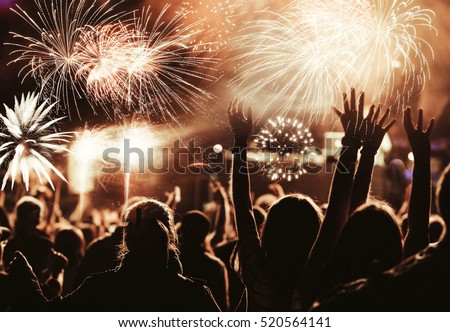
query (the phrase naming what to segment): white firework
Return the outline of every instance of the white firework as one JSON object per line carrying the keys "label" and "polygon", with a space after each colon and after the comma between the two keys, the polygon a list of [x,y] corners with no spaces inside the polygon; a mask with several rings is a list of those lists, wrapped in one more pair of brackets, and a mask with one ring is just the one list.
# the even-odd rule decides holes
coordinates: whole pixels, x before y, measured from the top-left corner
{"label": "white firework", "polygon": [[42,185],[45,180],[55,189],[49,171],[53,171],[58,177],[67,182],[64,176],[51,161],[54,154],[65,152],[71,152],[65,147],[74,133],[68,132],[57,132],[53,126],[66,117],[61,117],[54,119],[49,119],[49,115],[56,103],[50,104],[46,101],[38,106],[39,94],[29,93],[26,96],[22,95],[20,102],[15,98],[14,110],[5,105],[6,115],[0,115],[1,126],[0,139],[0,167],[6,165],[7,169],[2,181],[1,190],[5,189],[8,179],[11,179],[11,190],[20,172],[27,191],[29,190],[30,176],[34,172]]}
{"label": "white firework", "polygon": [[305,171],[302,165],[305,153],[314,141],[311,133],[309,129],[304,127],[303,123],[295,119],[286,119],[279,116],[276,121],[269,120],[267,125],[256,135],[254,141],[261,152],[262,157],[258,158],[259,162],[267,176],[273,181],[284,180],[291,181],[300,177]]}
{"label": "white firework", "polygon": [[82,64],[80,60],[80,55],[77,50],[77,45],[86,26],[107,24],[123,16],[122,12],[114,13],[115,7],[123,1],[119,0],[112,4],[110,0],[106,0],[100,6],[95,6],[97,0],[34,0],[38,17],[32,16],[18,5],[12,10],[36,31],[36,36],[11,32],[17,43],[7,43],[15,48],[10,54],[16,56],[11,62],[17,62],[25,64],[18,74],[24,74],[23,80],[28,76],[32,77],[40,87],[42,96],[53,101],[60,101],[60,104],[56,105],[56,110],[60,107],[69,111],[73,105],[80,116],[77,104],[80,98],[86,97],[85,88],[77,78],[76,74]]}
{"label": "white firework", "polygon": [[311,113],[311,120],[317,120],[323,114],[328,113],[332,106],[338,102],[342,91],[356,86],[386,103],[394,99],[400,109],[413,92],[420,93],[429,77],[428,58],[433,56],[433,51],[429,43],[420,37],[420,30],[434,30],[432,23],[433,12],[417,6],[415,0],[296,0],[280,12],[263,11],[259,13],[260,19],[248,23],[234,40],[238,54],[233,58],[237,63],[237,74],[231,82],[239,91],[242,99],[253,99],[263,104],[262,111],[270,110],[277,111],[282,115],[294,111]]}

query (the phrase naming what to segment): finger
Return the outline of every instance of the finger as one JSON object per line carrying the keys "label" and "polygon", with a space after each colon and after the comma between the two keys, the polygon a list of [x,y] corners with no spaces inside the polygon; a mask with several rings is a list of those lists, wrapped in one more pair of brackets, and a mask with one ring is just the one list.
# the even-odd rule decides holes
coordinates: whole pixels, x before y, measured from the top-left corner
{"label": "finger", "polygon": [[364,111],[365,93],[363,92],[362,91],[359,98],[358,107],[358,117],[359,119],[363,119],[364,117]]}
{"label": "finger", "polygon": [[421,132],[423,131],[423,110],[421,109],[419,109],[419,112],[417,126],[417,130]]}
{"label": "finger", "polygon": [[375,125],[378,124],[378,120],[382,109],[382,106],[383,105],[379,104],[373,118],[373,121]]}
{"label": "finger", "polygon": [[350,101],[351,107],[351,111],[356,111],[357,107],[356,109],[356,92],[354,88],[352,88],[351,91],[351,97]]}
{"label": "finger", "polygon": [[243,100],[239,102],[238,107],[238,114],[242,115],[244,118],[244,105]]}
{"label": "finger", "polygon": [[408,133],[409,132],[413,130],[413,128],[411,116],[411,108],[408,107],[404,112],[404,116],[403,120],[405,129]]}
{"label": "finger", "polygon": [[238,101],[237,97],[236,97],[233,102],[232,109],[232,114],[235,114],[236,112],[236,106]]}
{"label": "finger", "polygon": [[433,129],[435,122],[435,118],[432,118],[428,127],[429,128],[427,128],[425,133],[428,135],[430,135]]}
{"label": "finger", "polygon": [[252,109],[250,106],[247,110],[247,119],[249,124],[251,125],[253,121],[252,113]]}
{"label": "finger", "polygon": [[369,131],[370,127],[370,125],[367,118],[363,120],[359,129],[358,130],[359,132],[363,132],[365,134]]}
{"label": "finger", "polygon": [[373,122],[374,119],[373,118],[375,110],[375,105],[371,105],[367,118],[369,122]]}
{"label": "finger", "polygon": [[370,108],[368,115],[366,118],[366,119],[368,123],[368,133],[373,133],[374,128],[375,126],[375,122],[373,120],[374,115],[375,107],[373,104]]}
{"label": "finger", "polygon": [[348,101],[348,96],[345,92],[343,95],[344,107],[344,112],[347,113],[350,111],[349,100]]}
{"label": "finger", "polygon": [[339,111],[336,107],[333,107],[333,110],[336,115],[340,118],[343,116],[343,113]]}
{"label": "finger", "polygon": [[391,123],[390,121],[387,126],[383,129],[385,131],[383,132],[388,132],[391,128],[396,122],[398,120],[394,119],[392,121],[391,119]]}
{"label": "finger", "polygon": [[379,124],[382,128],[384,124],[387,119],[389,118],[390,114],[390,109],[387,109],[387,110],[382,117],[379,122]]}

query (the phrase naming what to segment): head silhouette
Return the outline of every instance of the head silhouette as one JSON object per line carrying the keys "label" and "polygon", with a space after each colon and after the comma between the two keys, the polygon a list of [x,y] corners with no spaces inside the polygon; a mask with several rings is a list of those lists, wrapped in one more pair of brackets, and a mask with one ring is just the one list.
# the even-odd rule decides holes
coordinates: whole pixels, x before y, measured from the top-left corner
{"label": "head silhouette", "polygon": [[267,216],[267,213],[263,208],[255,206],[253,207],[253,211],[257,228],[260,235],[262,230]]}
{"label": "head silhouette", "polygon": [[74,227],[63,229],[56,234],[54,245],[54,249],[58,252],[62,253],[69,261],[69,264],[75,264],[81,261],[85,251],[85,244],[84,237],[82,231]]}
{"label": "head silhouette", "polygon": [[378,201],[374,201],[361,206],[352,214],[343,230],[342,235],[336,248],[332,265],[334,266],[333,274],[338,282],[348,281],[367,276],[373,272],[380,272],[390,268],[398,264],[402,259],[402,238],[393,209],[385,203]]}
{"label": "head silhouette", "polygon": [[41,215],[43,210],[42,203],[35,198],[29,196],[25,196],[18,201],[16,205],[16,213],[15,230],[15,234],[20,236],[21,235],[29,233],[35,230],[39,224],[41,219]]}
{"label": "head silhouette", "polygon": [[148,198],[144,196],[134,196],[130,198],[129,197],[128,206],[128,207],[125,204],[123,205],[122,206],[120,210],[120,220],[121,222],[124,221],[128,208],[132,206],[137,203],[147,200]]}
{"label": "head silhouette", "polygon": [[154,199],[145,199],[129,207],[125,216],[125,227],[121,251],[122,260],[123,264],[129,262],[140,265],[143,269],[150,268],[162,268],[168,266],[169,258],[169,251],[177,251],[177,237],[173,225],[173,212],[168,206]]}
{"label": "head silhouette", "polygon": [[199,211],[190,211],[184,215],[181,219],[181,223],[179,228],[180,240],[182,246],[197,247],[203,246],[206,237],[209,231],[210,227],[210,221],[207,216],[203,213]]}
{"label": "head silhouette", "polygon": [[294,273],[302,271],[312,246],[317,236],[322,220],[322,214],[320,209],[311,198],[299,194],[284,196],[272,204],[269,209],[262,233],[262,244],[266,252],[267,257],[272,270],[282,279],[294,279],[297,277]]}

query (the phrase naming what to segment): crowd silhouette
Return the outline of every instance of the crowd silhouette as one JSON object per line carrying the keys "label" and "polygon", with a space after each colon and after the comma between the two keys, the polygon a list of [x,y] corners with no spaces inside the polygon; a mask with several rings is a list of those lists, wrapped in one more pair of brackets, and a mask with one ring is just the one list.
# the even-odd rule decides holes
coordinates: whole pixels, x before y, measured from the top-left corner
{"label": "crowd silhouette", "polygon": [[[116,212],[117,222],[101,233],[92,224],[84,225],[59,218],[58,222],[45,223],[58,207],[48,205],[48,196],[52,194],[43,189],[36,190],[18,200],[12,213],[0,208],[0,311],[275,311],[450,311],[450,240],[447,235],[447,226],[450,221],[450,166],[443,170],[433,199],[430,161],[431,157],[430,137],[435,119],[425,126],[423,111],[413,112],[409,108],[404,111],[403,123],[414,158],[411,186],[404,185],[405,201],[391,205],[370,195],[375,158],[385,135],[396,122],[389,111],[373,105],[364,115],[364,93],[358,95],[353,88],[349,95],[344,94],[343,110],[333,109],[341,123],[344,135],[327,202],[316,202],[305,193],[286,194],[280,184],[272,184],[269,192],[259,197],[253,196],[247,153],[248,143],[253,132],[252,110],[235,99],[228,107],[229,124],[234,139],[232,173],[229,183],[211,182],[213,210],[187,212],[174,223],[174,218],[180,198],[179,187],[170,193],[166,203],[146,197],[134,197],[129,200],[128,207]],[[435,203],[438,214],[431,213]]]}

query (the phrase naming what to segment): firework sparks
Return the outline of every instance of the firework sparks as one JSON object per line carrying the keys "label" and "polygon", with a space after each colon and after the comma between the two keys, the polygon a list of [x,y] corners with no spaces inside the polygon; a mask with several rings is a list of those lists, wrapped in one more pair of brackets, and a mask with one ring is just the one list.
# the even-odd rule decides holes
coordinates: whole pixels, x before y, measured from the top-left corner
{"label": "firework sparks", "polygon": [[50,160],[54,154],[64,152],[70,152],[65,145],[72,136],[72,132],[57,132],[53,129],[53,125],[57,123],[65,117],[62,117],[51,120],[47,119],[50,112],[56,104],[49,105],[45,102],[38,106],[39,94],[32,94],[22,95],[21,101],[15,100],[14,111],[4,104],[6,111],[6,116],[0,115],[0,119],[2,123],[2,131],[0,134],[0,151],[1,155],[0,160],[0,166],[7,162],[8,168],[2,182],[1,190],[5,189],[8,179],[11,178],[11,189],[13,189],[17,176],[20,172],[27,191],[29,190],[30,175],[33,169],[42,185],[44,178],[54,190],[55,189],[48,170],[52,171],[62,180],[66,181],[64,176]]}
{"label": "firework sparks", "polygon": [[197,1],[196,2],[186,1],[181,2],[180,7],[182,12],[185,13],[185,18],[191,21],[199,22],[199,26],[195,35],[193,35],[190,45],[193,45],[194,49],[200,51],[213,52],[218,51],[227,46],[230,35],[234,30],[236,26],[234,18],[238,14],[238,10],[243,6],[244,2],[232,0],[216,1],[210,1]]}
{"label": "firework sparks", "polygon": [[432,12],[414,5],[414,0],[399,1],[363,0],[297,0],[278,14],[270,11],[259,12],[262,18],[248,24],[234,41],[241,54],[234,59],[238,64],[238,73],[231,83],[238,88],[243,98],[262,98],[264,106],[262,110],[275,109],[282,114],[292,111],[307,111],[311,113],[312,119],[316,119],[338,101],[341,92],[352,86],[358,86],[372,94],[375,98],[387,100],[397,93],[403,96],[422,89],[429,74],[426,52],[432,53],[431,46],[417,35],[421,28],[432,29]]}
{"label": "firework sparks", "polygon": [[131,58],[127,47],[130,40],[129,33],[127,25],[116,23],[95,27],[86,27],[83,31],[76,46],[76,48],[80,65],[76,75],[83,78],[87,93],[90,98],[96,101],[108,102],[114,104],[120,104],[123,98],[123,91],[126,86],[126,82],[123,75],[127,72],[127,68],[130,64]]}
{"label": "firework sparks", "polygon": [[198,81],[212,81],[213,77],[204,74],[199,70],[204,69],[209,70],[217,61],[212,58],[197,56],[196,46],[189,42],[194,34],[198,33],[197,27],[198,23],[188,24],[183,23],[184,12],[180,12],[166,22],[164,17],[170,6],[165,6],[153,24],[150,24],[152,14],[149,8],[144,9],[142,16],[136,17],[132,20],[107,26],[99,26],[86,29],[78,46],[83,58],[83,65],[78,73],[85,78],[88,93],[95,102],[102,104],[112,103],[116,106],[122,107],[143,112],[148,115],[155,114],[159,115],[165,120],[169,119],[176,120],[177,109],[189,113],[195,108],[203,108],[202,104],[210,98],[209,94],[194,83]]}
{"label": "firework sparks", "polygon": [[304,127],[303,123],[295,119],[286,119],[278,116],[276,121],[270,120],[266,126],[260,132],[254,140],[263,155],[259,160],[266,174],[272,181],[283,180],[291,181],[295,179],[299,179],[300,175],[305,173],[302,166],[303,156],[304,154],[314,141],[311,133],[308,128]]}
{"label": "firework sparks", "polygon": [[76,46],[84,28],[89,25],[103,25],[121,17],[123,13],[113,13],[114,8],[122,1],[110,6],[109,0],[96,8],[94,0],[89,7],[85,0],[74,1],[62,0],[53,0],[49,1],[39,0],[34,0],[38,13],[38,19],[33,18],[23,9],[17,5],[13,11],[25,21],[38,33],[39,37],[26,36],[18,33],[12,33],[13,37],[21,40],[21,43],[8,43],[16,48],[10,54],[18,56],[11,62],[26,62],[19,74],[24,74],[23,80],[29,76],[35,79],[41,90],[42,96],[53,101],[60,101],[61,107],[66,110],[70,109],[70,105],[74,105],[78,113],[77,100],[86,96],[84,88],[77,79],[76,75],[81,64]]}

